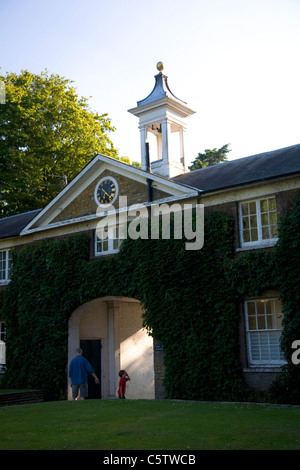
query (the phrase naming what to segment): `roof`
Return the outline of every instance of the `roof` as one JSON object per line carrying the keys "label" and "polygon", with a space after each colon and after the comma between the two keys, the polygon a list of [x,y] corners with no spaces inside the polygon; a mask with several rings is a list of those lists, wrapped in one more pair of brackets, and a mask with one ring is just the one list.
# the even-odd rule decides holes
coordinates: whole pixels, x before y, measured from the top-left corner
{"label": "roof", "polygon": [[252,183],[296,174],[300,172],[300,143],[289,147],[234,160],[214,165],[176,176],[173,180],[178,183],[184,184],[201,190],[204,192],[209,192],[243,185]]}
{"label": "roof", "polygon": [[[204,192],[209,192],[277,178],[295,175],[300,173],[300,144],[273,151],[222,163],[186,173],[173,178],[172,180],[151,174],[151,178],[157,178],[182,185],[191,187]],[[0,219],[0,239],[8,238],[18,236],[22,231],[26,227],[42,212],[42,208],[32,211]],[[129,165],[132,171],[144,172]],[[120,165],[120,162],[112,158],[115,165]],[[106,161],[110,157],[100,156]],[[92,164],[90,163],[87,168]]]}
{"label": "roof", "polygon": [[168,85],[167,78],[168,77],[160,72],[159,74],[155,75],[155,84],[153,89],[151,93],[144,99],[137,102],[137,106],[142,106],[149,103],[157,101],[163,98],[168,97],[174,100],[179,101],[185,104],[187,104],[186,103],[176,97],[171,91]]}
{"label": "roof", "polygon": [[23,229],[42,209],[39,209],[28,212],[0,219],[0,239],[18,236]]}
{"label": "roof", "polygon": [[[67,205],[84,190],[91,184],[93,184],[92,192],[95,192],[96,183],[96,179],[101,177],[104,170],[109,170],[140,183],[147,185],[147,180],[151,180],[155,184],[155,188],[165,194],[164,200],[187,198],[197,196],[198,192],[195,188],[189,188],[176,182],[170,178],[162,177],[154,173],[150,173],[146,171],[111,157],[106,156],[98,153],[70,182],[57,196],[44,207],[26,226],[19,235],[24,235],[34,231],[48,230],[50,224],[53,229],[53,223],[57,216],[62,214]],[[99,214],[94,206],[91,213],[73,217],[67,217],[63,224],[71,224],[85,221],[83,220],[95,221],[99,218]],[[61,224],[62,220],[56,223]],[[146,200],[141,203],[146,203]]]}

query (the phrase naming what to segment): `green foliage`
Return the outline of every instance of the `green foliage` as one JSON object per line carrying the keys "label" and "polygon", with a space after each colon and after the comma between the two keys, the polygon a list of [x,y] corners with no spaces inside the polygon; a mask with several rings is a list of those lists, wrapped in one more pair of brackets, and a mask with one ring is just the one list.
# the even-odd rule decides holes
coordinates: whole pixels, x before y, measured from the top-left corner
{"label": "green foliage", "polygon": [[213,148],[215,149],[207,149],[202,153],[198,153],[198,156],[196,158],[188,168],[192,171],[198,169],[217,164],[222,162],[226,162],[228,159],[227,154],[232,150],[228,149],[230,144],[226,144],[219,149]]}
{"label": "green foliage", "polygon": [[109,133],[115,130],[107,114],[100,114],[90,111],[87,99],[78,96],[70,81],[57,75],[49,75],[46,71],[37,76],[26,70],[18,74],[8,73],[0,78],[5,83],[6,102],[0,106],[0,216],[7,216],[44,207],[63,187],[69,181],[99,152],[112,157],[118,157],[118,153],[109,137]]}
{"label": "green foliage", "polygon": [[60,399],[65,393],[65,370],[67,358],[67,351],[68,319],[70,313],[80,302],[80,296],[81,276],[89,253],[86,237],[71,237],[67,240],[47,241],[27,246],[14,252],[12,280],[5,292],[3,304],[3,308],[7,334],[6,336],[9,373],[5,374],[4,385],[42,389],[44,393],[45,399]]}
{"label": "green foliage", "polygon": [[300,404],[300,365],[292,364],[291,357],[294,350],[290,348],[293,342],[300,339],[300,197],[295,201],[293,210],[289,211],[281,220],[279,228],[279,241],[276,247],[276,254],[278,261],[278,277],[280,285],[280,294],[283,305],[284,320],[283,321],[283,332],[281,338],[281,346],[286,358],[287,362],[284,373],[272,385],[270,391],[270,399],[277,402],[284,403]]}
{"label": "green foliage", "polygon": [[165,386],[169,398],[203,400],[246,400],[252,397],[244,382],[239,361],[239,304],[246,297],[260,294],[265,289],[280,289],[285,315],[282,343],[288,362],[288,368],[271,390],[270,400],[299,403],[299,367],[290,364],[292,340],[299,339],[299,244],[300,198],[294,209],[283,218],[280,228],[280,240],[275,249],[252,251],[238,257],[233,256],[234,221],[221,213],[212,213],[205,217],[205,246],[199,251],[185,251],[184,240],[124,240],[118,255],[89,261],[89,239],[81,235],[54,241],[49,240],[15,250],[12,281],[2,296],[2,312],[7,328],[7,357],[8,369],[4,378],[6,387],[29,387],[42,388],[46,399],[57,399],[64,396],[66,383],[67,341],[68,319],[76,307],[95,298],[110,295],[133,297],[141,301],[145,311],[143,324],[153,336],[160,341],[164,348]]}
{"label": "green foliage", "polygon": [[219,214],[211,214],[205,221],[205,247],[199,251],[185,251],[183,242],[179,240],[144,241],[138,240],[134,242],[135,256],[138,260],[140,286],[144,296],[143,301],[145,309],[145,324],[164,347],[165,378],[165,386],[169,397],[188,399],[228,399],[234,394],[238,395],[243,386],[237,358],[238,337],[237,330],[237,310],[232,300],[224,271],[224,260],[232,257],[233,227],[232,220]]}

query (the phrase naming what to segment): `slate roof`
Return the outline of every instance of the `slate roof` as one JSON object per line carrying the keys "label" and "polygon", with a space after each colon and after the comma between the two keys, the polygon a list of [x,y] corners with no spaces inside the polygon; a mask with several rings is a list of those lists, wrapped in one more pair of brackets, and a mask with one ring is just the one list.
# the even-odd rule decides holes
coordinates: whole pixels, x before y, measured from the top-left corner
{"label": "slate roof", "polygon": [[[174,182],[195,188],[204,192],[208,192],[235,187],[256,182],[269,180],[287,176],[295,175],[300,173],[300,143],[289,147],[222,163],[183,174],[173,178]],[[0,219],[0,239],[8,238],[18,236],[21,232],[39,213],[41,209],[36,210]]]}
{"label": "slate roof", "polygon": [[252,183],[296,174],[300,172],[300,143],[289,147],[234,160],[222,163],[186,173],[173,178],[175,182],[187,185],[208,192]]}
{"label": "slate roof", "polygon": [[41,210],[41,209],[36,210],[0,219],[0,239],[18,236],[23,229]]}

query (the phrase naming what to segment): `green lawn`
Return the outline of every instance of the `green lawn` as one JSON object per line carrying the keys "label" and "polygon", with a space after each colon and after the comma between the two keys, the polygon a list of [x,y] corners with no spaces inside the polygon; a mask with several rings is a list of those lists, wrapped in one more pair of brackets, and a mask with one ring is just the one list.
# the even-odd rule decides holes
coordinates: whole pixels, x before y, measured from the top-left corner
{"label": "green lawn", "polygon": [[252,450],[256,449],[267,450],[278,450],[283,449],[300,450],[300,407],[284,407],[263,405],[167,401],[128,400],[124,401],[114,400],[87,400],[79,402],[70,402],[66,401],[7,407],[0,408],[0,450],[7,450],[161,450],[214,450],[235,449]]}

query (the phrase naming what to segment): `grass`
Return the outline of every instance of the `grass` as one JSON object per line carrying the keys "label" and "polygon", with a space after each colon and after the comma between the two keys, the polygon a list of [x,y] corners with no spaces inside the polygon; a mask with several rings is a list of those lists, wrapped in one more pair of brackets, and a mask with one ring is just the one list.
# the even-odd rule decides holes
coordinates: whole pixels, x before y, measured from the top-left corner
{"label": "grass", "polygon": [[88,400],[76,402],[67,401],[5,407],[0,409],[0,450],[187,450],[220,450],[229,449],[252,450],[300,450],[300,407],[284,407],[263,405],[174,401],[126,400]]}

